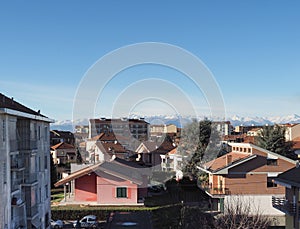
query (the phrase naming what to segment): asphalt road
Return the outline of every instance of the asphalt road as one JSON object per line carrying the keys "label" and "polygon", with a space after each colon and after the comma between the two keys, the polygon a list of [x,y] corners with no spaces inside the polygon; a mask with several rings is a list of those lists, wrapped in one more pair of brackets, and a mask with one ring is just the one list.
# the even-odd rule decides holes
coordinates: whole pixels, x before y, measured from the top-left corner
{"label": "asphalt road", "polygon": [[151,218],[149,213],[144,211],[139,211],[137,212],[117,212],[111,213],[109,221],[106,226],[105,228],[108,229],[129,228],[137,228],[148,229],[152,229],[152,225]]}

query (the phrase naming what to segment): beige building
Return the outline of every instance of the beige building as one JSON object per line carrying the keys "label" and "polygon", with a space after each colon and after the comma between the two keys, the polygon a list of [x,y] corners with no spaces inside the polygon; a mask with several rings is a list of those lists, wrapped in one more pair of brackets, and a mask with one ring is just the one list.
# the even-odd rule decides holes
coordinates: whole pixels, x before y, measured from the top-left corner
{"label": "beige building", "polygon": [[300,137],[300,124],[284,124],[286,125],[282,125],[286,127],[286,137],[285,135],[286,141],[293,141],[295,138]]}
{"label": "beige building", "polygon": [[151,125],[150,128],[150,135],[152,136],[165,134],[170,133],[175,133],[176,135],[177,131],[177,126],[173,124],[168,124],[170,125]]}
{"label": "beige building", "polygon": [[49,123],[53,121],[40,114],[1,94],[0,95],[0,151],[1,155],[0,160],[0,228],[50,228],[50,220],[51,216],[50,207],[50,166],[49,143]]}

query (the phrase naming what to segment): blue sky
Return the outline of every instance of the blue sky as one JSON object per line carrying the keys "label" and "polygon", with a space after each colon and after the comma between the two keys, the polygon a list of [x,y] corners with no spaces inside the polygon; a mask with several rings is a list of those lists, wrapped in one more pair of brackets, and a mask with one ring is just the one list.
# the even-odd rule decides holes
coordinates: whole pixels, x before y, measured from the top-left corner
{"label": "blue sky", "polygon": [[[141,42],[160,42],[172,44],[183,48],[194,54],[203,61],[213,74],[222,92],[228,116],[234,114],[256,116],[273,116],[300,113],[300,3],[295,1],[191,1],[187,3],[183,1],[80,1],[73,0],[44,2],[38,1],[1,1],[0,6],[0,91],[5,94],[36,110],[40,109],[42,113],[56,120],[72,119],[72,106],[77,87],[88,69],[102,56],[123,46]],[[105,98],[100,98],[96,112],[102,116],[109,115],[110,106],[125,88],[144,78],[156,77],[171,82],[179,86],[190,99],[206,110],[205,98],[187,79],[170,69],[148,66],[144,66],[122,73],[108,85],[104,92]],[[144,112],[156,114],[164,112],[163,105],[154,102],[150,109]],[[133,111],[142,112],[145,108],[150,106],[148,102]],[[139,87],[134,93],[143,93],[143,88]],[[171,94],[172,90],[166,89],[166,93]],[[167,114],[171,110],[166,108]]]}

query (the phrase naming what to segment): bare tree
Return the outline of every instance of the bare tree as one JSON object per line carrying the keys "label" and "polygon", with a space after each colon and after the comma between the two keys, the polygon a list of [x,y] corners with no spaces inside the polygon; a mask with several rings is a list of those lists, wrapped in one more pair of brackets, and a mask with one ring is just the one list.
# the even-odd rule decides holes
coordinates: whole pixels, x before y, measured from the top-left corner
{"label": "bare tree", "polygon": [[266,229],[272,224],[272,220],[266,215],[264,215],[262,211],[260,211],[259,207],[255,206],[253,200],[244,198],[241,196],[234,196],[225,206],[224,213],[218,216],[215,222],[215,228],[218,229]]}

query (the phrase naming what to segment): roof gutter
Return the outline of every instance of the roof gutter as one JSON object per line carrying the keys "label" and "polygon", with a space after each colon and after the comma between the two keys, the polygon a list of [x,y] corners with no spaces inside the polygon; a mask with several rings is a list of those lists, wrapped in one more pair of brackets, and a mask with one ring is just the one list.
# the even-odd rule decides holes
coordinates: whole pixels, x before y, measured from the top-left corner
{"label": "roof gutter", "polygon": [[54,123],[54,120],[49,118],[37,115],[35,115],[19,111],[13,110],[14,109],[4,108],[0,108],[0,114],[7,114],[9,115],[22,117],[31,119],[35,120],[42,121],[50,123]]}

